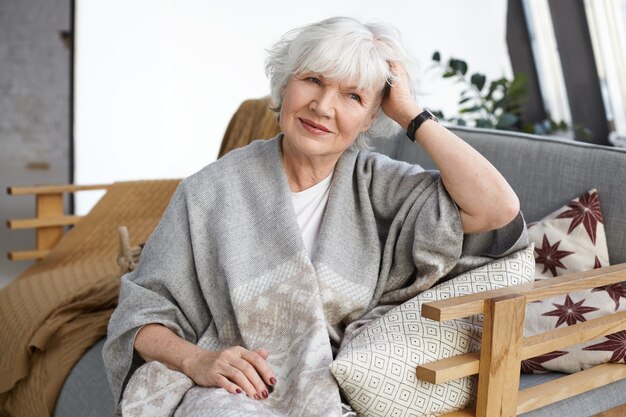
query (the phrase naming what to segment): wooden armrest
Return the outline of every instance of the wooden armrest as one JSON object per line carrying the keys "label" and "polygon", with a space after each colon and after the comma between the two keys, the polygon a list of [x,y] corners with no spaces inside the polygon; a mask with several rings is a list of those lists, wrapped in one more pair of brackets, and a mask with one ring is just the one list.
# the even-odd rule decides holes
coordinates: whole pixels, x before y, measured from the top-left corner
{"label": "wooden armrest", "polygon": [[476,409],[461,410],[448,416],[500,416],[517,415],[582,393],[618,380],[626,378],[626,366],[619,364],[604,364],[518,392],[520,365],[521,361],[552,351],[614,333],[626,330],[626,310],[523,339],[526,303],[582,290],[615,284],[626,280],[626,263],[599,269],[552,278],[523,285],[443,300],[422,305],[422,315],[427,318],[444,321],[484,313],[482,347],[480,352],[466,354],[425,364],[417,368],[417,378],[435,384],[479,373]]}
{"label": "wooden armrest", "polygon": [[438,384],[447,382],[467,376],[474,375],[479,373],[479,365],[480,351],[458,355],[417,366],[417,378],[433,384]]}
{"label": "wooden armrest", "polygon": [[54,194],[90,190],[100,190],[109,188],[111,184],[81,185],[61,184],[59,185],[49,185],[27,186],[15,186],[7,188],[7,194],[17,196],[21,195],[42,194]]}
{"label": "wooden armrest", "polygon": [[45,217],[47,218],[16,219],[7,220],[7,227],[10,229],[23,229],[34,228],[51,227],[72,225],[78,223],[83,216],[74,216]]}
{"label": "wooden armrest", "polygon": [[437,321],[445,321],[483,313],[485,300],[512,294],[520,294],[526,296],[527,302],[531,302],[554,296],[561,295],[586,289],[604,286],[626,281],[626,263],[605,267],[583,272],[569,274],[517,286],[488,291],[427,303],[422,306],[422,316]]}
{"label": "wooden armrest", "polygon": [[48,255],[51,250],[31,250],[27,251],[14,251],[7,253],[8,259],[12,261],[21,261],[28,260],[41,259]]}
{"label": "wooden armrest", "polygon": [[[526,338],[522,344],[521,361],[553,351],[563,347],[577,344],[592,340],[604,335],[626,330],[626,310],[606,316],[597,318]],[[479,352],[473,352],[423,364],[417,367],[417,378],[435,384],[442,383],[479,373]]]}
{"label": "wooden armrest", "polygon": [[11,229],[23,229],[34,228],[36,232],[36,250],[12,251],[7,254],[9,259],[16,261],[22,260],[41,259],[47,255],[63,236],[65,226],[77,224],[83,216],[64,216],[63,199],[63,194],[91,190],[107,190],[112,184],[79,185],[61,184],[59,185],[50,185],[7,187],[7,193],[12,196],[35,195],[36,218],[26,219],[12,219],[7,221],[7,227]]}
{"label": "wooden armrest", "polygon": [[574,325],[556,329],[529,337],[524,340],[522,351],[522,359],[528,359],[546,353],[551,352],[562,347],[574,345],[598,338],[604,335],[626,330],[626,311],[620,312],[578,323]]}
{"label": "wooden armrest", "polygon": [[[566,399],[585,392],[592,388],[597,388],[611,383],[617,381],[626,377],[626,367],[622,364],[602,364],[594,367],[521,390],[518,395],[516,415],[528,412],[553,403],[559,401]],[[475,417],[476,413],[475,409],[471,407],[443,415],[442,417]]]}
{"label": "wooden armrest", "polygon": [[525,413],[555,402],[563,400],[593,389],[615,382],[626,377],[626,366],[623,364],[611,363],[603,364],[572,374],[541,384],[521,390],[518,395],[517,414]]}

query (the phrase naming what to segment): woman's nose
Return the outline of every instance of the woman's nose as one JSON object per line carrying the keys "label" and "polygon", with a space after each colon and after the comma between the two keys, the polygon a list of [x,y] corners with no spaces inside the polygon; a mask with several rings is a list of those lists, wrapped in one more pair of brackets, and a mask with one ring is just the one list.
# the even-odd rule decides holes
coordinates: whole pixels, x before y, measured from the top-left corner
{"label": "woman's nose", "polygon": [[329,89],[323,89],[311,103],[311,109],[316,112],[319,116],[324,117],[333,117],[335,113],[335,93]]}

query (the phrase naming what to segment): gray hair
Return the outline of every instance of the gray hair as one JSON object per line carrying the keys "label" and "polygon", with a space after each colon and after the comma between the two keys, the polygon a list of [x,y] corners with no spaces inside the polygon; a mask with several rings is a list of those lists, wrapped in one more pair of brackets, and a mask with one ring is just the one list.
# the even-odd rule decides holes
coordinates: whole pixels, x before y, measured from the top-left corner
{"label": "gray hair", "polygon": [[382,100],[386,84],[393,78],[389,65],[389,61],[396,61],[406,69],[412,93],[415,97],[416,90],[415,73],[416,65],[407,52],[401,42],[399,33],[395,28],[379,23],[363,24],[355,19],[347,17],[334,17],[289,31],[272,47],[267,50],[266,73],[270,81],[273,110],[279,115],[282,105],[282,94],[290,76],[310,72],[314,72],[333,78],[350,80],[356,83],[358,88],[368,88],[372,86],[379,91],[376,102],[375,119],[368,131],[360,134],[353,146],[363,150],[369,149],[366,138],[388,135],[397,133],[398,126],[382,112],[380,104]]}

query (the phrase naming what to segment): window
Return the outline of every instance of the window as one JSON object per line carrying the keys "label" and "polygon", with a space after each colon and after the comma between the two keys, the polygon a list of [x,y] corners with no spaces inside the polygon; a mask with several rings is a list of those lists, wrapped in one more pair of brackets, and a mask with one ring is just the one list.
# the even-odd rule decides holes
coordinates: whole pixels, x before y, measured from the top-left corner
{"label": "window", "polygon": [[528,27],[530,40],[537,70],[541,93],[546,111],[553,120],[565,122],[571,124],[572,120],[557,44],[553,28],[552,19],[548,5],[548,0],[523,0],[524,12]]}
{"label": "window", "polygon": [[589,27],[604,103],[610,128],[609,141],[616,146],[626,147],[626,0],[585,0],[585,10]]}

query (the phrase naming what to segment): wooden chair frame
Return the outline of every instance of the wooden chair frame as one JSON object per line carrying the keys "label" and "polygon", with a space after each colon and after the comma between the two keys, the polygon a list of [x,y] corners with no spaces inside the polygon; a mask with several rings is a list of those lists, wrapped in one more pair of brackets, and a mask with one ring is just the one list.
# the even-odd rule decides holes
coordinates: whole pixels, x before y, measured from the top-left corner
{"label": "wooden chair frame", "polygon": [[[478,375],[478,394],[475,408],[470,408],[447,414],[448,417],[494,417],[515,416],[608,384],[626,377],[626,364],[604,364],[519,391],[520,361],[626,329],[626,311],[616,313],[530,337],[523,338],[526,303],[578,291],[626,281],[626,263],[588,271],[570,274],[518,286],[479,293],[424,304],[421,315],[432,320],[443,321],[484,313],[482,344],[482,350],[433,362],[417,367],[417,378],[436,384],[471,375]],[[8,220],[6,225],[12,229],[36,228],[36,250],[14,251],[7,255],[12,260],[42,259],[62,238],[65,226],[78,223],[82,217],[64,215],[62,194],[88,190],[107,190],[110,184],[81,186],[65,185],[22,187],[11,187],[6,191],[11,195],[36,195],[36,218]],[[601,417],[616,417],[626,415],[626,405],[602,413]]]}
{"label": "wooden chair frame", "polygon": [[[626,281],[626,263],[588,271],[570,274],[522,285],[433,302],[423,305],[422,316],[439,321],[444,321],[484,313],[482,351],[457,356],[429,363],[417,368],[417,378],[436,384],[471,375],[478,375],[478,394],[475,408],[446,414],[450,417],[494,417],[515,416],[605,385],[626,378],[626,364],[604,364],[519,391],[520,369],[521,361],[546,353],[620,331],[626,330],[626,311],[620,312],[526,338],[523,337],[526,303],[564,294]],[[602,413],[603,417],[616,417],[626,415],[626,405]]]}
{"label": "wooden chair frame", "polygon": [[36,233],[35,250],[10,251],[7,255],[9,259],[15,261],[41,259],[46,256],[55,245],[59,242],[63,235],[65,226],[77,224],[83,216],[64,215],[63,194],[86,190],[106,190],[110,185],[106,184],[98,185],[45,185],[7,188],[7,193],[14,196],[35,195],[36,213],[36,218],[6,220],[8,229],[35,229]]}

